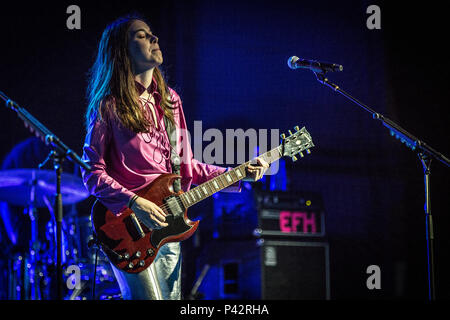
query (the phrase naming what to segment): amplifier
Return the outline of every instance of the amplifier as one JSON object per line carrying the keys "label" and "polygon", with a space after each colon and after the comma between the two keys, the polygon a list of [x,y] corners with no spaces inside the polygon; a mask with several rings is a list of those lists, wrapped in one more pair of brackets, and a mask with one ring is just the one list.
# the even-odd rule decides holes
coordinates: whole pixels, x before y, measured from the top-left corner
{"label": "amplifier", "polygon": [[278,241],[263,241],[261,247],[261,298],[271,300],[285,299],[286,300],[319,300],[330,299],[330,286],[329,245],[325,242]]}
{"label": "amplifier", "polygon": [[330,299],[330,285],[329,246],[327,242],[317,241],[287,241],[259,239],[258,240],[232,241],[210,241],[202,249],[196,260],[198,274],[195,288],[195,292],[199,298],[208,300],[231,299],[260,300],[323,300]]}
{"label": "amplifier", "polygon": [[320,194],[309,192],[294,192],[272,191],[259,191],[256,196],[258,211],[258,226],[254,231],[254,235],[260,237],[270,236],[307,237],[325,237],[325,212],[323,206],[323,202]]}

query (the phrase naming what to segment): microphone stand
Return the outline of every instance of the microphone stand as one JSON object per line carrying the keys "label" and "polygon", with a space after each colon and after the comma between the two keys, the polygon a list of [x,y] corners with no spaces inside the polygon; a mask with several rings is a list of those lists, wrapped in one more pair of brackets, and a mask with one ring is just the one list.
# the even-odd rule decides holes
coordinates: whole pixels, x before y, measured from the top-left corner
{"label": "microphone stand", "polygon": [[431,171],[431,161],[433,157],[438,160],[448,167],[450,167],[450,159],[446,157],[442,154],[429,146],[424,142],[411,134],[393,121],[376,112],[372,109],[347,93],[337,85],[329,81],[325,76],[326,70],[322,68],[321,72],[317,72],[313,71],[316,77],[319,82],[342,95],[368,112],[372,114],[373,119],[380,120],[384,126],[390,130],[391,136],[394,136],[412,150],[416,152],[423,166],[425,190],[425,204],[426,228],[427,254],[428,286],[428,300],[435,300],[435,276],[434,253],[434,240],[433,223],[431,211],[430,181]]}
{"label": "microphone stand", "polygon": [[81,166],[87,171],[91,171],[91,167],[84,162],[76,153],[65,145],[62,141],[26,110],[10,99],[2,92],[0,90],[0,97],[6,102],[6,106],[17,112],[18,116],[24,121],[25,126],[33,133],[48,145],[50,145],[52,149],[48,157],[53,160],[53,164],[56,175],[56,187],[55,202],[54,206],[56,214],[57,253],[57,277],[56,281],[57,289],[57,299],[61,301],[63,297],[62,288],[62,266],[61,262],[62,240],[62,232],[63,210],[61,187],[62,163],[65,158],[67,158]]}

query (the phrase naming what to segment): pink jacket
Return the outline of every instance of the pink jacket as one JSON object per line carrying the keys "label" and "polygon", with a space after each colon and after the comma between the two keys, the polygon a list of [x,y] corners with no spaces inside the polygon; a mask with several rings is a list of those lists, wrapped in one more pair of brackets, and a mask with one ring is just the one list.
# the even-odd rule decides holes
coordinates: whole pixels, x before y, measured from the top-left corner
{"label": "pink jacket", "polygon": [[[163,120],[163,111],[159,104],[160,98],[156,91],[156,80],[148,89],[155,97],[156,102],[155,109],[159,124],[158,129],[154,128],[150,133],[141,133],[137,134],[121,126],[117,120],[105,119],[99,120],[95,114],[88,128],[83,149],[83,158],[92,168],[91,172],[82,171],[83,182],[90,193],[100,200],[113,213],[118,214],[125,209],[130,199],[136,192],[149,184],[161,174],[171,172],[170,153],[170,144]],[[193,158],[190,142],[183,135],[187,132],[187,128],[180,97],[174,90],[169,89],[175,109],[173,110],[176,127],[177,139],[177,151],[181,158],[180,173],[182,177],[181,184],[183,191],[187,191],[192,184],[199,185],[225,172],[226,168],[200,162]],[[239,182],[223,190],[230,192],[240,192],[241,186]]]}

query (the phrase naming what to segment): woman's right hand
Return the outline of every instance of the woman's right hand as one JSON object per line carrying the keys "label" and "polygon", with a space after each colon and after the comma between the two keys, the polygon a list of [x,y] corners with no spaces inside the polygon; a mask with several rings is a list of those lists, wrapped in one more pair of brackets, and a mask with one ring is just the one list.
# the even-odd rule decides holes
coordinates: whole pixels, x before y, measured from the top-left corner
{"label": "woman's right hand", "polygon": [[138,197],[134,202],[131,207],[132,211],[136,214],[137,218],[146,226],[150,229],[160,229],[168,226],[165,217],[166,215],[162,209],[157,205],[151,201],[141,197]]}

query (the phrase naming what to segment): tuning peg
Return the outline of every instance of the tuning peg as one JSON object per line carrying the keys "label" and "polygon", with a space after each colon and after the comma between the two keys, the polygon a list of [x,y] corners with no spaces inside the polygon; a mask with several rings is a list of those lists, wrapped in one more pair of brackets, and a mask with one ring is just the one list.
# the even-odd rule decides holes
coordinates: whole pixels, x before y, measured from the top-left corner
{"label": "tuning peg", "polygon": [[304,156],[305,155],[301,152],[299,152],[300,157],[303,158]]}
{"label": "tuning peg", "polygon": [[310,149],[306,149],[306,153],[308,154],[312,154],[311,153]]}
{"label": "tuning peg", "polygon": [[292,160],[293,162],[297,161],[297,157],[296,156],[292,156]]}
{"label": "tuning peg", "polygon": [[283,139],[287,138],[286,137],[286,135],[284,133],[279,136]]}
{"label": "tuning peg", "polygon": [[299,127],[299,126],[295,126],[294,128],[297,132],[298,131],[300,130]]}
{"label": "tuning peg", "polygon": [[288,130],[289,134],[292,135],[292,134],[291,130]]}

